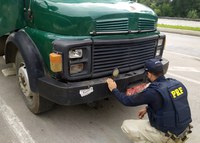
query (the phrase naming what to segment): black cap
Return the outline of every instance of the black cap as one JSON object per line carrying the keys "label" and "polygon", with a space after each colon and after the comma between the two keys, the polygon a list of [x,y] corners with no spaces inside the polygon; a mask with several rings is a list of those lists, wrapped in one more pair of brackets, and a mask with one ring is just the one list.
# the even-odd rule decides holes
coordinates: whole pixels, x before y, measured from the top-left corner
{"label": "black cap", "polygon": [[155,73],[163,72],[163,65],[159,59],[151,59],[145,62],[145,71],[147,71]]}

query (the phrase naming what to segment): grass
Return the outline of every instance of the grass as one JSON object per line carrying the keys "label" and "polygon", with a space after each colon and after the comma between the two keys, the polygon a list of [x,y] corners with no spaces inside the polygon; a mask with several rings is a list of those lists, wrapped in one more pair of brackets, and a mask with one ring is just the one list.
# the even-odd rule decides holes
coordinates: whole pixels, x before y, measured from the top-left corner
{"label": "grass", "polygon": [[167,28],[179,29],[186,30],[199,31],[200,31],[200,27],[194,27],[186,26],[174,25],[160,24],[158,24],[158,27]]}

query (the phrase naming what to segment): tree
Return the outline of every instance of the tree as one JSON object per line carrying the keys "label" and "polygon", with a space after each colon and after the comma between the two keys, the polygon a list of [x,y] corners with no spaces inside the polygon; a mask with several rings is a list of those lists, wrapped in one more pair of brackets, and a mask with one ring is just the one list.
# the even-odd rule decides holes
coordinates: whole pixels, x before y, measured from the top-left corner
{"label": "tree", "polygon": [[195,19],[199,18],[197,12],[197,10],[190,10],[187,15],[187,18]]}
{"label": "tree", "polygon": [[187,17],[190,11],[190,15],[191,14],[193,13],[194,15],[194,11],[192,10],[196,10],[197,16],[200,17],[200,0],[173,0],[172,5],[174,14],[175,12],[176,14],[176,16],[183,17]]}
{"label": "tree", "polygon": [[172,5],[173,9],[173,13],[176,13],[175,16],[182,17],[186,17],[187,14],[189,10],[189,8],[191,4],[191,0],[173,0]]}
{"label": "tree", "polygon": [[170,16],[181,17],[185,17],[200,18],[200,0],[138,0],[138,2],[139,2],[150,7],[151,8],[156,12],[158,16]]}
{"label": "tree", "polygon": [[163,3],[161,6],[161,12],[162,16],[173,16],[173,11],[171,6],[170,3]]}

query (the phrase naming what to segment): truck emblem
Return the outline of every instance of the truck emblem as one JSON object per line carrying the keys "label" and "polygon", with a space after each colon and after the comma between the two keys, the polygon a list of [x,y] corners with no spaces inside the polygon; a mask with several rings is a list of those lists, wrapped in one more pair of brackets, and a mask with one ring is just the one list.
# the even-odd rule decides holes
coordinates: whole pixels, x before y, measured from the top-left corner
{"label": "truck emblem", "polygon": [[113,71],[112,75],[114,76],[112,77],[117,77],[119,74],[119,69],[117,68],[116,67]]}

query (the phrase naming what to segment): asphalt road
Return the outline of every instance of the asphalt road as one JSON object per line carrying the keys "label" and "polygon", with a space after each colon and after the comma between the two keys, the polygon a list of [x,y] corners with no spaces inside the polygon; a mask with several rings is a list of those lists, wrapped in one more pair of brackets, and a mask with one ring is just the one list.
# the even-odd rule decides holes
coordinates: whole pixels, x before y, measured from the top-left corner
{"label": "asphalt road", "polygon": [[[137,119],[137,110],[142,107],[135,108],[125,107],[119,103],[116,99],[111,97],[109,100],[104,100],[99,102],[97,108],[92,108],[85,105],[72,106],[68,107],[62,106],[57,106],[51,111],[37,116],[32,114],[26,107],[19,91],[15,76],[5,77],[0,72],[0,143],[130,143],[130,141],[125,137],[120,128],[120,127],[124,119]],[[200,142],[199,132],[200,126],[200,115],[198,111],[200,107],[199,88],[200,90],[200,47],[199,45],[200,37],[182,35],[166,33],[167,37],[166,49],[164,55],[170,62],[169,72],[166,76],[175,78],[183,82],[187,86],[189,94],[189,100],[192,112],[194,129],[188,143],[196,143]],[[0,71],[6,67],[2,58],[0,58]]]}

